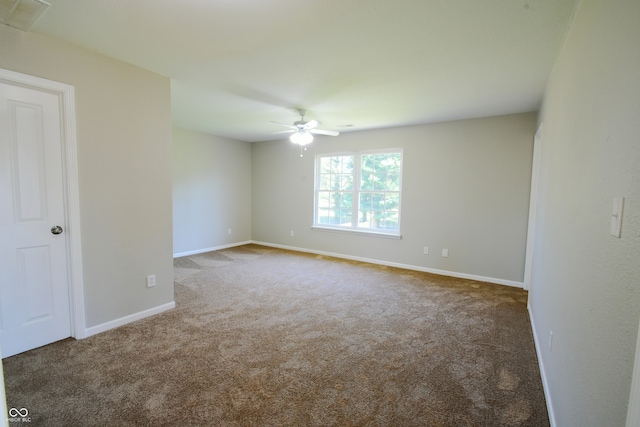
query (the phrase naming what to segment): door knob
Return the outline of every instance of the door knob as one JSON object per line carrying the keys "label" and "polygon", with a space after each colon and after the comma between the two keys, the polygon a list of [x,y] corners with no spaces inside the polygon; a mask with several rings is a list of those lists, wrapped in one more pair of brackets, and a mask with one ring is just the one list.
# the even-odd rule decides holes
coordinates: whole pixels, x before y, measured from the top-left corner
{"label": "door knob", "polygon": [[63,231],[62,227],[55,225],[57,226],[52,227],[51,229],[51,233],[55,235],[61,234]]}

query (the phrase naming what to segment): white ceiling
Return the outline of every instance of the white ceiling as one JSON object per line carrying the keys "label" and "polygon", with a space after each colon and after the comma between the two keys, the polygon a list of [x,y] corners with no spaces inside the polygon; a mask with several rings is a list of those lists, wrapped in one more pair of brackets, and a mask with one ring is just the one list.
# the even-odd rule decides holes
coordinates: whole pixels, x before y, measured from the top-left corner
{"label": "white ceiling", "polygon": [[284,129],[269,121],[292,122],[297,119],[296,107],[308,109],[307,119],[321,120],[323,128],[341,132],[533,111],[539,109],[545,85],[569,25],[577,0],[87,0],[47,0],[52,4],[30,31],[64,40],[172,78],[172,120],[178,126],[244,141],[263,141],[277,138],[270,133]]}

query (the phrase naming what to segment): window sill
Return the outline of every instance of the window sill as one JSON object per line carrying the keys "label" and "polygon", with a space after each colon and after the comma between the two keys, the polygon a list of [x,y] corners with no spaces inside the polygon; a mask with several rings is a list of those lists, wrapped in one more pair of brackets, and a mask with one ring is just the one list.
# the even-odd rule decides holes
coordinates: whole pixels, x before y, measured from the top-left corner
{"label": "window sill", "polygon": [[323,231],[349,234],[360,235],[390,239],[402,239],[402,235],[400,234],[380,232],[361,230],[342,228],[338,228],[319,226],[316,225],[311,227],[313,231]]}

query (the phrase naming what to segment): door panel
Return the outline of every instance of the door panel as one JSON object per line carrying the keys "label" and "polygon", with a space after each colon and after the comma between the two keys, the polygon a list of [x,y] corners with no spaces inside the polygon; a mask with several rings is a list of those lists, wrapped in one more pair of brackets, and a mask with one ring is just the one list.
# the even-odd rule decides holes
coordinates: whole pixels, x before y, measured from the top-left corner
{"label": "door panel", "polygon": [[46,321],[54,315],[53,304],[53,290],[49,275],[51,270],[50,257],[50,248],[47,246],[39,246],[41,247],[21,248],[17,250],[18,268],[18,275],[19,279],[17,287],[25,297],[25,324],[31,324],[42,320]]}
{"label": "door panel", "polygon": [[57,225],[66,230],[63,183],[61,117],[59,95],[0,82],[0,201],[0,284],[0,336],[3,358],[71,336],[66,233],[52,235],[51,228]]}
{"label": "door panel", "polygon": [[13,131],[10,137],[11,151],[13,155],[13,190],[16,221],[20,222],[32,220],[45,220],[46,207],[44,198],[45,194],[45,177],[43,164],[44,158],[44,145],[42,123],[42,110],[40,106],[9,101],[8,106],[9,120],[14,123]]}

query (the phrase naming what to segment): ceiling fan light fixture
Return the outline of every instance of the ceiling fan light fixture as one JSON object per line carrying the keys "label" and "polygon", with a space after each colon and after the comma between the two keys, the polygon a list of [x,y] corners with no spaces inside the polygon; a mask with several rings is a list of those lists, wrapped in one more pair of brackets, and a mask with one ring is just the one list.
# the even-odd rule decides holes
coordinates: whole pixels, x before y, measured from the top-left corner
{"label": "ceiling fan light fixture", "polygon": [[307,131],[305,130],[299,130],[295,132],[290,136],[291,143],[292,142],[301,146],[307,145],[313,141],[313,135]]}

